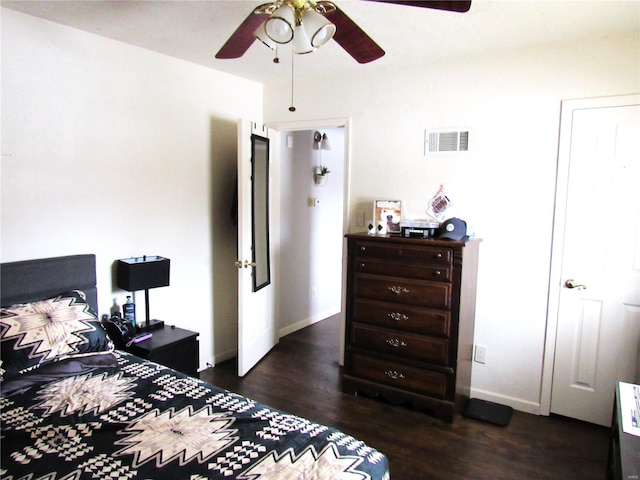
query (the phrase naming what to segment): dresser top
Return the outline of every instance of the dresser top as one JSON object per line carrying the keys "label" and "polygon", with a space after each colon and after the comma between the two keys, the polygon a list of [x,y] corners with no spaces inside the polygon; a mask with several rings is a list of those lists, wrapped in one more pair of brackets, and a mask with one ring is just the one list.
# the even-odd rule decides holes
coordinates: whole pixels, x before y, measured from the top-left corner
{"label": "dresser top", "polygon": [[364,232],[362,233],[354,233],[346,234],[345,237],[349,239],[380,241],[389,241],[407,244],[441,246],[464,246],[471,243],[481,242],[482,238],[471,237],[463,241],[457,241],[445,239],[441,240],[429,238],[408,238],[397,235],[385,234],[387,235],[371,235]]}

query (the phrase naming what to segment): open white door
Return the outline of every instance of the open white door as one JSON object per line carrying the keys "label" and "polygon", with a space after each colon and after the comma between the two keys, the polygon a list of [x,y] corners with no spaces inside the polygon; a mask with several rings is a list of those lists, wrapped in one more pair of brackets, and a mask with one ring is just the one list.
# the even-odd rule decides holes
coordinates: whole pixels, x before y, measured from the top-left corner
{"label": "open white door", "polygon": [[550,316],[557,311],[557,331],[550,412],[606,426],[610,425],[616,381],[637,382],[640,374],[640,189],[640,95],[633,96],[563,102],[561,142],[559,165],[561,176],[566,171],[567,188],[566,195],[559,195],[555,243],[552,263],[556,274],[551,277],[557,284],[557,295],[550,303]]}
{"label": "open white door", "polygon": [[274,255],[273,232],[277,226],[277,212],[279,208],[276,188],[277,168],[270,168],[276,156],[275,149],[275,134],[271,134],[267,128],[245,120],[239,120],[238,125],[238,259],[236,263],[238,270],[238,376],[244,376],[278,342],[278,329],[276,324],[275,273],[276,262],[272,261]]}

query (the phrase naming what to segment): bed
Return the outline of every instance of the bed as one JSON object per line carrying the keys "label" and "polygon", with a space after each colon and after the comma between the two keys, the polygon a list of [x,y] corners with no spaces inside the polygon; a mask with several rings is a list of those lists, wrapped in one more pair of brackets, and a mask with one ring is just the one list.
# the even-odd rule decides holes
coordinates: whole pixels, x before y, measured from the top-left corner
{"label": "bed", "polygon": [[383,454],[341,431],[286,413],[114,348],[97,314],[95,255],[75,255],[1,264],[2,313],[0,319],[2,388],[0,397],[1,449],[0,477],[4,479],[192,479],[285,480],[310,479],[389,479],[388,462]]}

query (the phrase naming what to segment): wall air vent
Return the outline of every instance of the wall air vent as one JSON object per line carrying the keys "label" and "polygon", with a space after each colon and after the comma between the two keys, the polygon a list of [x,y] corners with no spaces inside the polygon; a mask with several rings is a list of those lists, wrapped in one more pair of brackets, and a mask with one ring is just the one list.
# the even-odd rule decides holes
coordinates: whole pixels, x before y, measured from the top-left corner
{"label": "wall air vent", "polygon": [[462,129],[449,129],[425,130],[424,144],[424,155],[441,153],[464,152],[469,151],[469,129],[464,128]]}

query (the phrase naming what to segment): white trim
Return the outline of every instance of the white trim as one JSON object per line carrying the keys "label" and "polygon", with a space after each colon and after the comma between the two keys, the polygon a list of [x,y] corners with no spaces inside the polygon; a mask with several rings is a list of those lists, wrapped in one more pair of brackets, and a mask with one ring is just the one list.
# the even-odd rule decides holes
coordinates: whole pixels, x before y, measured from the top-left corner
{"label": "white trim", "polygon": [[519,398],[496,394],[492,392],[471,388],[471,398],[479,398],[479,399],[495,403],[512,407],[514,409],[519,411],[536,415],[540,415],[540,404]]}
{"label": "white trim", "polygon": [[213,357],[210,357],[209,361],[205,362],[206,367],[198,371],[206,370],[206,368],[213,367],[218,364],[231,359],[237,358],[238,352],[238,348],[236,347],[221,353],[217,354]]}
{"label": "white trim", "polygon": [[551,409],[551,397],[558,318],[558,310],[561,282],[561,274],[564,243],[564,232],[566,211],[567,189],[569,174],[569,169],[571,138],[574,111],[579,110],[634,105],[640,104],[640,94],[618,96],[568,100],[562,101],[560,125],[554,212],[547,308],[547,319],[540,396],[540,414],[549,416]]}
{"label": "white trim", "polygon": [[339,310],[330,310],[315,315],[302,320],[292,325],[287,326],[279,331],[279,338],[281,338],[309,326],[326,319],[339,313]]}

